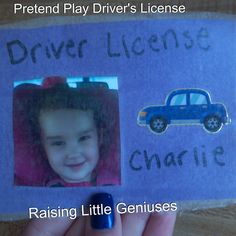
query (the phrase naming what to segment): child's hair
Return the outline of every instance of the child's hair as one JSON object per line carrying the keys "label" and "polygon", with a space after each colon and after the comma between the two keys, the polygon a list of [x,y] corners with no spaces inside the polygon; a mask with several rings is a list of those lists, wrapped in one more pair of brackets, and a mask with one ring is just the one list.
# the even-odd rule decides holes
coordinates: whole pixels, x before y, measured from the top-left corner
{"label": "child's hair", "polygon": [[[75,88],[69,87],[67,83],[56,83],[47,87],[26,84],[16,87],[14,93],[14,128],[15,155],[19,156],[21,152],[19,148],[22,142],[22,137],[26,137],[26,140],[31,140],[33,149],[28,151],[27,156],[38,157],[33,161],[36,162],[28,165],[30,166],[45,165],[47,161],[46,158],[39,158],[41,157],[46,156],[41,140],[39,117],[42,110],[76,109],[85,111],[89,110],[93,110],[94,120],[97,128],[98,138],[102,138],[102,142],[99,142],[99,158],[98,168],[101,173],[101,169],[111,170],[111,172],[115,172],[114,176],[116,176],[113,182],[120,182],[115,180],[119,175],[119,161],[113,154],[119,155],[119,118],[118,99],[117,92],[115,92],[106,88],[97,88],[93,87],[89,88]],[[19,177],[20,175],[25,176],[22,172],[21,164],[17,164],[16,175],[20,172]],[[22,132],[18,124],[29,127]],[[22,163],[21,159],[16,158],[16,163]],[[20,132],[20,136],[15,134]],[[21,137],[18,142],[17,137]],[[46,166],[43,168],[51,168]]]}

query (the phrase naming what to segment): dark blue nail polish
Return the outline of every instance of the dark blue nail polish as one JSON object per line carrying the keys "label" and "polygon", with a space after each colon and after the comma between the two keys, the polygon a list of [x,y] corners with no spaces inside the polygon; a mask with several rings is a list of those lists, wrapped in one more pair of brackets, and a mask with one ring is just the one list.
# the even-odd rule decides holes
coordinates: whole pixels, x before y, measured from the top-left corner
{"label": "dark blue nail polish", "polygon": [[91,201],[90,208],[92,208],[93,214],[91,214],[91,227],[94,229],[110,229],[113,227],[114,223],[114,204],[113,199],[111,195],[107,193],[99,193],[92,196]]}

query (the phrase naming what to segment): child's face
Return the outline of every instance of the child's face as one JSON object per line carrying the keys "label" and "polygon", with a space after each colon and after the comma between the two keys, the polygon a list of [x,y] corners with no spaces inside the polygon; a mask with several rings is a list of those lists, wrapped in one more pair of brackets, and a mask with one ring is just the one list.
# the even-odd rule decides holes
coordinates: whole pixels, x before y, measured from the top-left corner
{"label": "child's face", "polygon": [[99,149],[98,134],[92,111],[86,111],[70,109],[61,109],[59,110],[45,110],[41,111],[39,120],[43,145],[46,152],[49,163],[53,170],[66,182],[78,182],[91,181],[92,173],[97,164],[99,157]]}

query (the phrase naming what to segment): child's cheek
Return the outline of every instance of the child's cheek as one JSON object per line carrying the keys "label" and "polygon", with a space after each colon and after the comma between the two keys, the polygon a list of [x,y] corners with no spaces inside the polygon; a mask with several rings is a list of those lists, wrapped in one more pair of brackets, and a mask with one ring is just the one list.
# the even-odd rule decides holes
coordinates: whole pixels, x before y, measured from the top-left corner
{"label": "child's cheek", "polygon": [[60,162],[61,158],[61,154],[62,155],[59,151],[55,150],[55,148],[51,148],[50,145],[46,150],[47,157],[50,163],[56,164]]}

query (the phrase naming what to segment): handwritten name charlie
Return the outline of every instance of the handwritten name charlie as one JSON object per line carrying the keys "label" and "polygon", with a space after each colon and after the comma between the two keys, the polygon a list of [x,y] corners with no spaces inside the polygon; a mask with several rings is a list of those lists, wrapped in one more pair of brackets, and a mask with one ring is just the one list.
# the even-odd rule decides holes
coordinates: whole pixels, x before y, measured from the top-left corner
{"label": "handwritten name charlie", "polygon": [[226,165],[225,160],[225,151],[222,145],[217,146],[211,150],[205,150],[207,149],[205,145],[202,146],[187,150],[187,149],[176,152],[169,152],[162,156],[157,153],[151,153],[146,150],[142,150],[138,149],[133,152],[132,153],[129,159],[129,167],[134,171],[152,170],[156,171],[165,168],[180,168],[185,165],[188,164],[188,165],[192,163],[195,167],[202,167],[206,168],[210,165],[218,166],[219,167],[223,167]]}
{"label": "handwritten name charlie", "polygon": [[210,40],[210,35],[207,28],[202,27],[195,31],[189,31],[187,30],[180,32],[174,29],[170,28],[161,33],[153,32],[147,36],[137,35],[129,36],[131,35],[121,34],[118,36],[114,33],[108,32],[104,35],[98,36],[99,40],[95,41],[85,37],[78,40],[70,38],[66,40],[59,40],[55,41],[49,40],[41,42],[35,39],[35,42],[30,42],[30,45],[23,40],[18,39],[14,39],[6,43],[6,47],[8,54],[8,60],[13,65],[24,63],[31,63],[35,64],[43,61],[44,63],[48,60],[59,60],[65,57],[78,60],[89,59],[92,50],[97,47],[97,52],[110,58],[119,58],[121,57],[130,58],[143,56],[146,53],[153,53],[158,57],[169,50],[193,50],[207,51],[211,48],[209,40]]}

